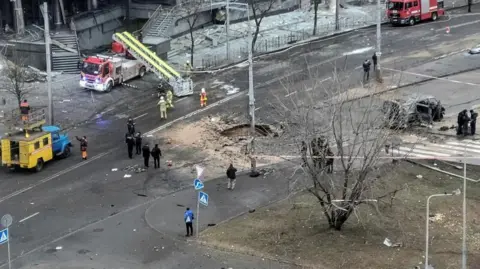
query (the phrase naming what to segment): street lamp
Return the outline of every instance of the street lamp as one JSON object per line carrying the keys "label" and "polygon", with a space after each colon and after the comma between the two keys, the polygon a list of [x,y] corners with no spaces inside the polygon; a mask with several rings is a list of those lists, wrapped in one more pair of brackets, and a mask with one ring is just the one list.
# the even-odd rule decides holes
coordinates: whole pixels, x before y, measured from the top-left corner
{"label": "street lamp", "polygon": [[248,51],[249,73],[249,90],[248,94],[249,98],[249,103],[250,125],[251,147],[250,151],[251,167],[251,176],[258,175],[256,168],[256,161],[253,156],[254,152],[255,126],[255,100],[254,96],[253,75],[253,59],[252,44],[253,40],[251,31],[250,18],[250,14],[249,5],[246,3],[228,2],[228,4],[226,12],[227,26],[229,26],[229,13],[230,9],[243,11],[247,11],[248,33],[249,38]]}
{"label": "street lamp", "polygon": [[461,194],[460,188],[456,190],[451,192],[452,193],[435,194],[431,195],[427,198],[426,215],[426,223],[425,252],[425,269],[430,269],[428,260],[429,254],[429,226],[430,206],[429,208],[430,203],[430,199],[436,197],[453,196],[457,196]]}

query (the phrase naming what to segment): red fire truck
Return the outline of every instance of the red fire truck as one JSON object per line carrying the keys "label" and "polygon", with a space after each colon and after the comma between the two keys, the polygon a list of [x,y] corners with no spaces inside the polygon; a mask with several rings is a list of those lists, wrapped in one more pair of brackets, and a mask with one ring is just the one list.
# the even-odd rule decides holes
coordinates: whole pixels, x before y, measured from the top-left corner
{"label": "red fire truck", "polygon": [[116,85],[137,77],[143,77],[146,72],[146,68],[143,63],[133,58],[128,54],[118,55],[111,56],[100,55],[94,56],[90,56],[84,59],[82,68],[81,70],[80,87],[93,90],[108,92]]}
{"label": "red fire truck", "polygon": [[413,25],[418,22],[426,20],[437,20],[439,16],[444,16],[444,4],[443,0],[391,0],[387,2],[387,15],[390,21],[394,25]]}

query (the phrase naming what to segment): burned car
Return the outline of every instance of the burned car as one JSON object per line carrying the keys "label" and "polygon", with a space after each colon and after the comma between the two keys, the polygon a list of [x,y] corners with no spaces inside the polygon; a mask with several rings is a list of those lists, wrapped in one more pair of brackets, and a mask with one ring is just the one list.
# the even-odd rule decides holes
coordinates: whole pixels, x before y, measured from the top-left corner
{"label": "burned car", "polygon": [[432,96],[422,95],[413,95],[403,99],[385,100],[382,106],[382,111],[386,117],[386,125],[391,128],[408,128],[413,126],[422,124],[431,125],[435,121],[441,121],[445,114],[445,109],[439,100]]}

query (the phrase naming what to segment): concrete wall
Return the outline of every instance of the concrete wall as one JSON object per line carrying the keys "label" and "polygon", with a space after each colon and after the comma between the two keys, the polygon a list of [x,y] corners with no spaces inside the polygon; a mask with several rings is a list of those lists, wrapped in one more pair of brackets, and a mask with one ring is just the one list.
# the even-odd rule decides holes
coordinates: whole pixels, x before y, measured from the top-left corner
{"label": "concrete wall", "polygon": [[124,11],[122,7],[113,7],[110,9],[102,10],[80,14],[74,17],[72,21],[77,32],[79,44],[81,50],[89,50],[94,48],[111,44],[112,40],[112,35],[123,28],[123,23]]}
{"label": "concrete wall", "polygon": [[12,61],[16,61],[13,59],[14,51],[15,50],[17,51],[17,55],[22,58],[17,60],[21,63],[25,63],[23,64],[32,66],[41,70],[46,70],[46,62],[45,43],[41,42],[37,42],[31,43],[16,41],[11,41],[7,47],[6,54],[7,58]]}

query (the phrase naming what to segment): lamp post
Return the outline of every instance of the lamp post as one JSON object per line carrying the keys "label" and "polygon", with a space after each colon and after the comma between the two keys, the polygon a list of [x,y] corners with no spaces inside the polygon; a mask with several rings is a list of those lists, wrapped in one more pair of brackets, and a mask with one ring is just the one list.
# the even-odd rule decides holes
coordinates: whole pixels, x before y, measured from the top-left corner
{"label": "lamp post", "polygon": [[463,179],[463,201],[462,205],[463,209],[462,215],[463,215],[462,236],[462,269],[467,269],[467,246],[466,242],[467,218],[467,214],[466,209],[467,205],[466,198],[467,185],[466,168],[466,145],[464,149],[464,153],[463,164],[464,162],[463,171],[464,172]]}
{"label": "lamp post", "polygon": [[426,215],[426,223],[425,244],[425,269],[430,269],[428,260],[429,258],[429,226],[430,206],[429,208],[430,203],[430,199],[436,197],[453,196],[453,195],[457,196],[461,194],[461,192],[458,188],[457,190],[450,192],[452,193],[435,194],[431,195],[427,198]]}
{"label": "lamp post", "polygon": [[377,58],[376,75],[377,81],[381,83],[383,81],[381,73],[380,56],[381,58],[381,25],[382,15],[381,8],[381,4],[380,0],[377,0],[377,15],[376,36],[377,42],[376,47],[376,53],[375,53]]}
{"label": "lamp post", "polygon": [[253,40],[252,35],[250,21],[250,14],[249,5],[246,3],[228,2],[228,7],[226,11],[226,16],[228,21],[229,15],[229,11],[233,9],[234,10],[247,11],[248,33],[248,46],[249,80],[249,89],[248,93],[249,99],[250,128],[251,144],[250,152],[251,166],[251,176],[258,175],[256,168],[256,161],[253,155],[255,151],[254,143],[255,135],[255,99],[254,95],[253,74],[253,59],[252,44]]}

